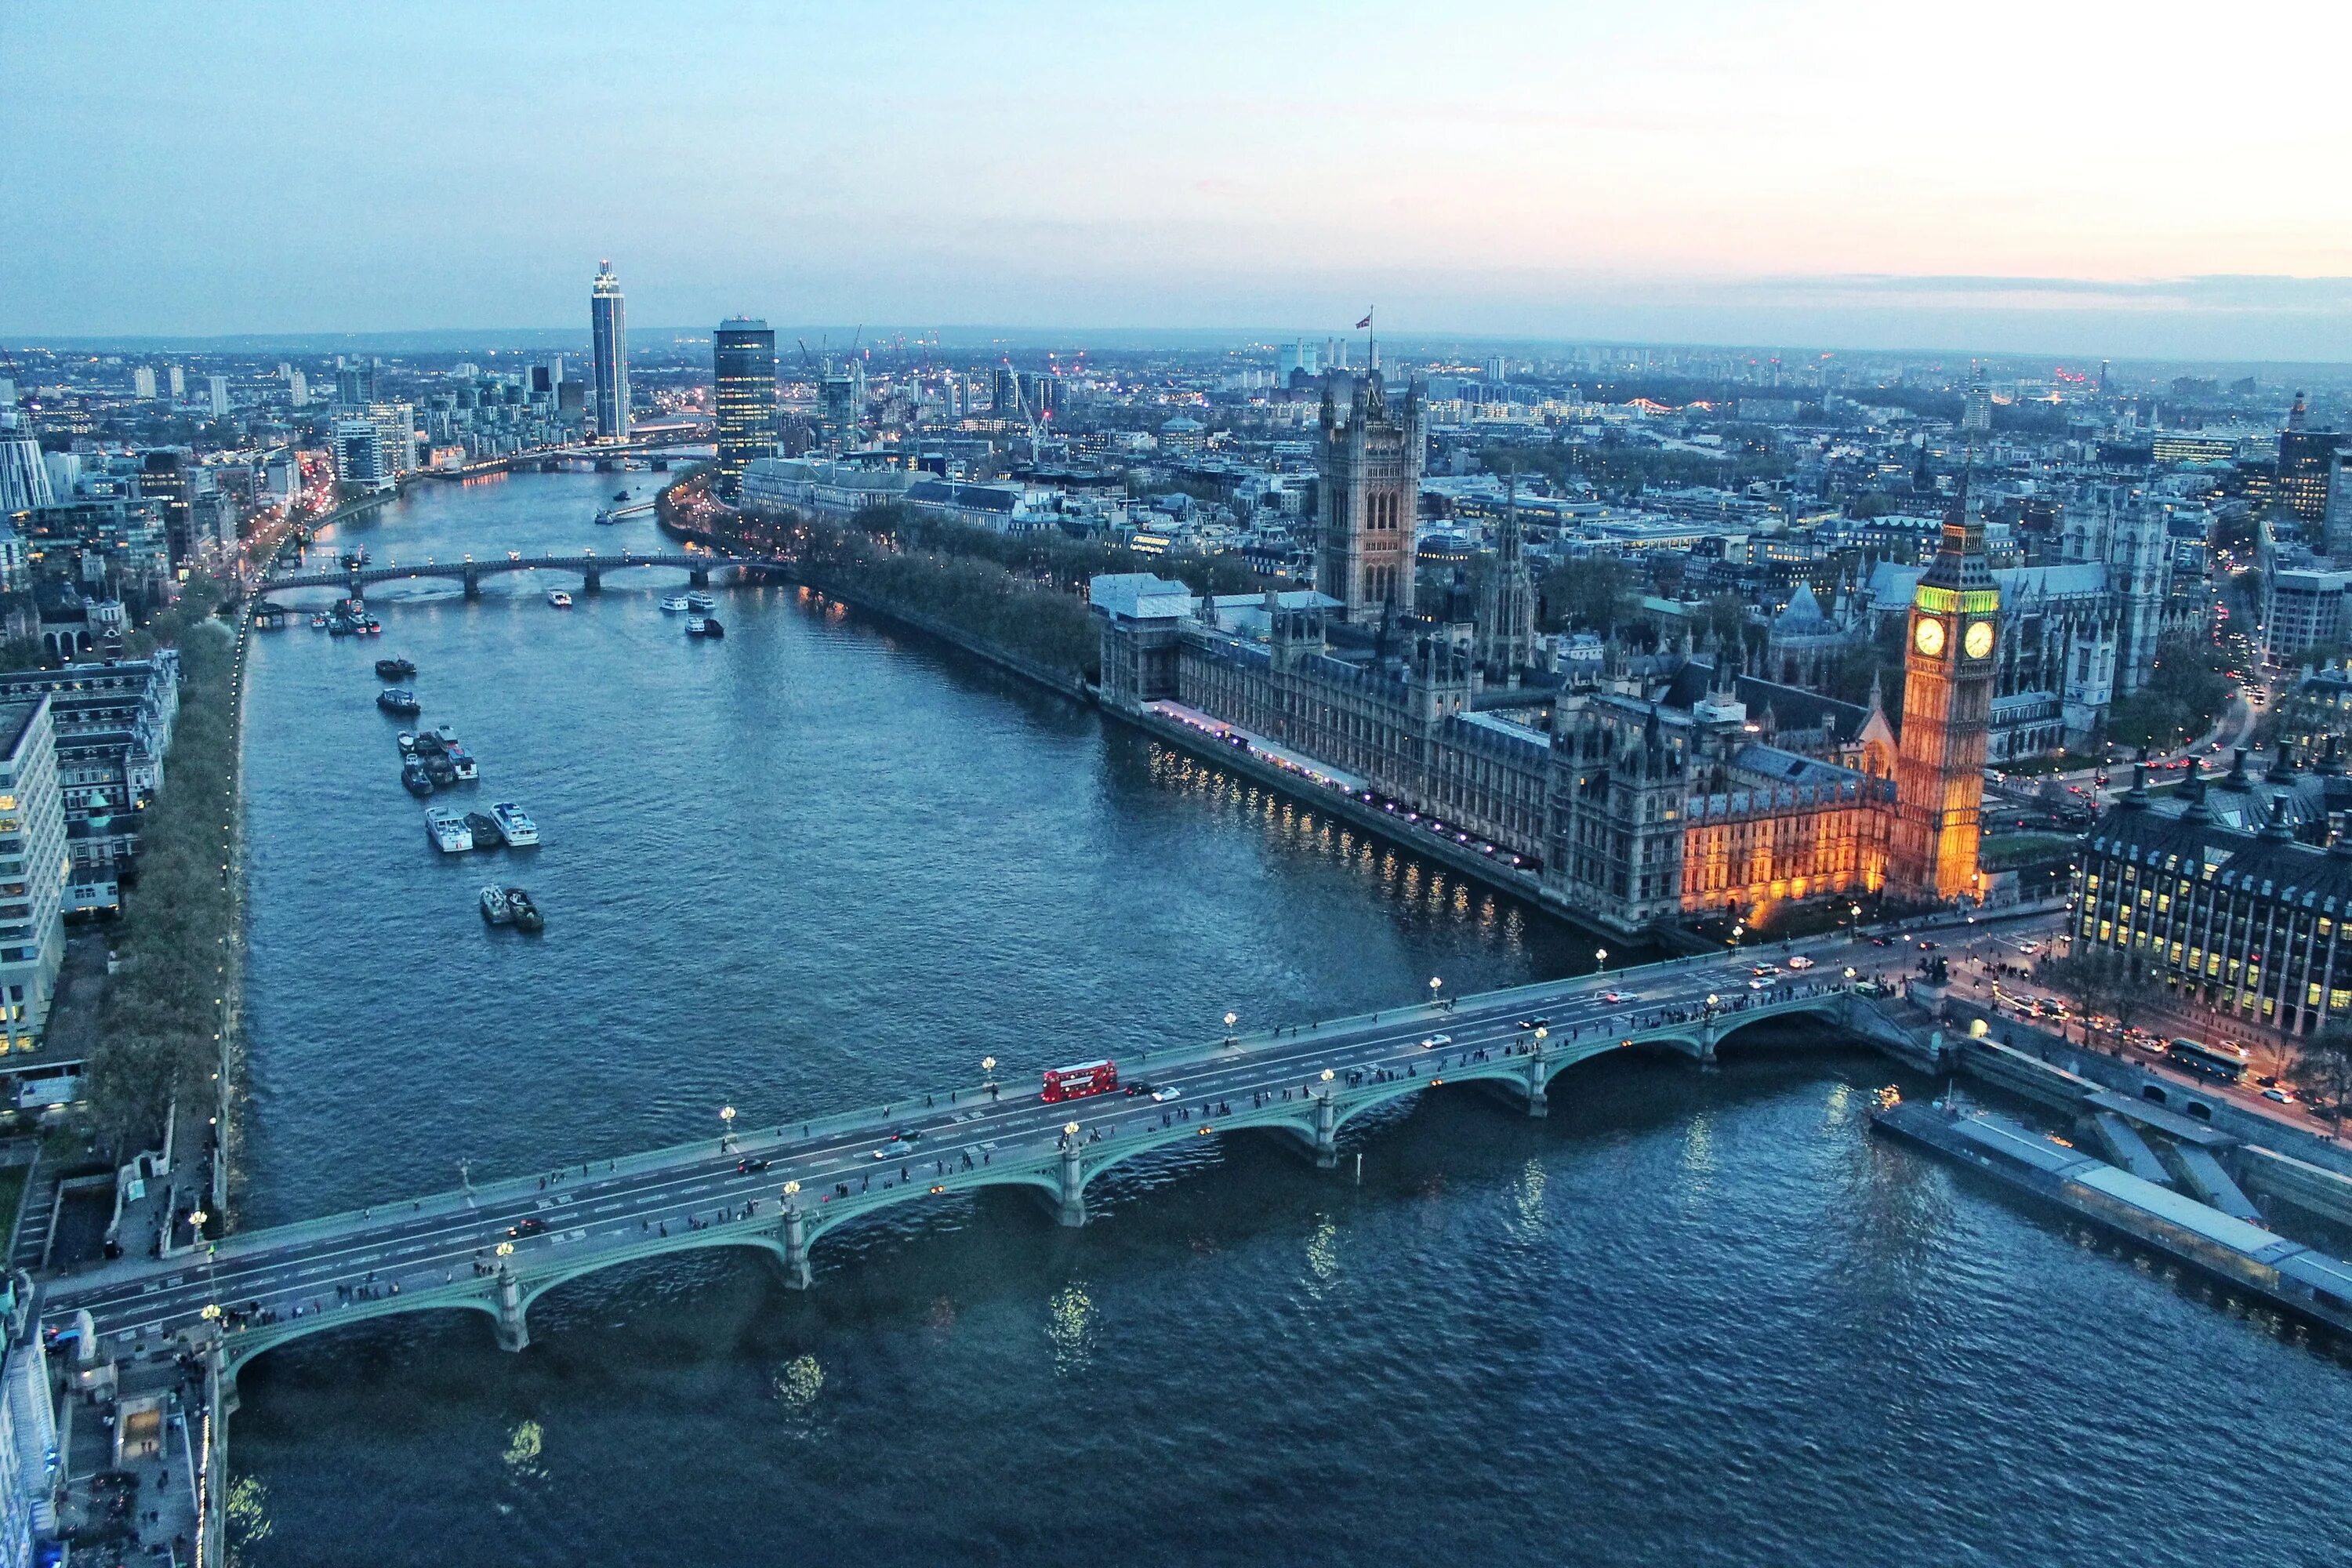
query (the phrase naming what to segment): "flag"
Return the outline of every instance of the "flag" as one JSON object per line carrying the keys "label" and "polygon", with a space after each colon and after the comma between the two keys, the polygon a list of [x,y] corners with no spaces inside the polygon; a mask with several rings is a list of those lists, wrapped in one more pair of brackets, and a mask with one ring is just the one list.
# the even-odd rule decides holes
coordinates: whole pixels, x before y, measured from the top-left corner
{"label": "flag", "polygon": [[1366,316],[1355,324],[1355,330],[1368,330],[1372,324],[1372,310],[1369,308]]}

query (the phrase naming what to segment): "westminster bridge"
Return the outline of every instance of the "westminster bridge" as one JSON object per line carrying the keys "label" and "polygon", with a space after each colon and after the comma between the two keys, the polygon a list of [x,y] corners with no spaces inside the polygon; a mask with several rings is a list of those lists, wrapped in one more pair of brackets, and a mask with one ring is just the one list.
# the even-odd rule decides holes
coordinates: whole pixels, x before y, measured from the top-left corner
{"label": "westminster bridge", "polygon": [[436,561],[403,563],[394,560],[379,565],[274,575],[265,578],[253,588],[257,595],[305,587],[341,587],[355,597],[372,584],[433,578],[459,581],[467,598],[478,597],[483,577],[513,573],[546,571],[580,574],[584,593],[600,592],[604,574],[627,569],[659,567],[686,570],[693,586],[707,586],[712,573],[731,569],[752,571],[778,564],[765,559],[723,556],[701,551],[598,552],[588,551],[564,554],[550,552],[533,558],[516,554],[501,559]]}
{"label": "westminster bridge", "polygon": [[1543,1115],[1559,1074],[1599,1055],[1635,1047],[1664,1047],[1707,1064],[1725,1036],[1764,1020],[1803,1015],[1916,1057],[1921,1041],[1854,984],[1874,950],[1842,936],[1738,953],[1717,953],[1117,1058],[1120,1090],[1048,1103],[1025,1074],[917,1094],[888,1105],[731,1131],[726,1136],[254,1231],[49,1283],[42,1310],[52,1326],[89,1311],[100,1350],[116,1361],[202,1352],[224,1385],[252,1357],[289,1341],[391,1314],[461,1309],[489,1316],[501,1346],[524,1348],[530,1304],[547,1290],[603,1269],[692,1249],[745,1247],[774,1257],[790,1289],[813,1284],[812,1249],[821,1237],[888,1207],[950,1201],[985,1186],[1032,1189],[1062,1225],[1084,1225],[1089,1184],[1123,1163],[1193,1140],[1261,1131],[1287,1141],[1328,1168],[1348,1123],[1401,1098],[1467,1084],[1483,1086],[1529,1115]]}

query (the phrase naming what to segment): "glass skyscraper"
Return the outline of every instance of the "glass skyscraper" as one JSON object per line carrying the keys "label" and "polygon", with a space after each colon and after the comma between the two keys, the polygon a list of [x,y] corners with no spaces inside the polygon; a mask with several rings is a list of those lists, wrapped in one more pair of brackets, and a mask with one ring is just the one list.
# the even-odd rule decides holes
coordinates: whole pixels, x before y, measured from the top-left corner
{"label": "glass skyscraper", "polygon": [[599,437],[624,441],[628,434],[630,407],[624,299],[609,260],[604,260],[592,286],[592,321],[595,425]]}
{"label": "glass skyscraper", "polygon": [[714,405],[717,424],[718,489],[729,498],[736,494],[744,468],[751,459],[773,455],[777,439],[775,333],[763,320],[731,318],[720,322],[714,338]]}

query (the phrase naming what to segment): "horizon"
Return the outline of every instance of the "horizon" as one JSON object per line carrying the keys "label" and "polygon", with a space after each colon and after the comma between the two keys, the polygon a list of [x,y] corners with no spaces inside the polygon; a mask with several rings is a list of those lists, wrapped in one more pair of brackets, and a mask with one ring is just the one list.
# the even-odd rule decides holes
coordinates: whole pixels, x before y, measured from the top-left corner
{"label": "horizon", "polygon": [[[24,185],[0,222],[0,339],[233,339],[544,331],[585,316],[589,278],[610,257],[639,321],[808,318],[997,322],[1005,334],[1238,331],[1339,333],[1372,302],[1395,340],[1811,345],[1836,351],[2293,364],[2352,363],[2352,202],[2324,142],[2210,85],[2262,79],[2269,102],[2322,93],[2352,21],[2313,4],[2253,38],[2206,32],[2192,57],[2147,9],[2058,14],[1989,0],[1961,31],[1839,0],[1781,7],[1715,0],[1676,17],[1523,5],[1454,18],[1394,5],[1348,13],[1085,13],[1013,2],[878,31],[819,10],[704,4],[652,16],[614,7],[416,8],[386,19],[264,3],[231,30],[211,12],[131,3],[96,13],[44,0],[0,15],[0,42],[21,69],[0,119]],[[2196,132],[2147,151],[2151,104]]]}

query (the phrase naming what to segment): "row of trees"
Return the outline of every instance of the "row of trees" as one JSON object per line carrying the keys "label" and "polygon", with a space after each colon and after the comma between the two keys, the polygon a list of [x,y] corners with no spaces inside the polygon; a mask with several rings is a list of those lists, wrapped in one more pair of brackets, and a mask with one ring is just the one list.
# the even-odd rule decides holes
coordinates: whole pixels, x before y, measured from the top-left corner
{"label": "row of trees", "polygon": [[2205,732],[2221,714],[2229,700],[2226,655],[2200,634],[2178,634],[2159,643],[2150,680],[2140,691],[2114,703],[2110,710],[2106,738],[2120,744],[2164,749]]}
{"label": "row of trees", "polygon": [[211,1099],[219,1065],[217,1029],[236,905],[226,867],[225,834],[236,764],[232,635],[214,615],[221,591],[209,578],[194,577],[178,602],[129,640],[125,652],[142,658],[162,642],[179,648],[184,679],[163,792],[142,813],[135,900],[114,943],[121,965],[106,989],[100,1036],[90,1064],[89,1096],[100,1131],[122,1147],[139,1144],[159,1133],[174,1096],[184,1109]]}
{"label": "row of trees", "polygon": [[[2141,952],[2095,949],[2044,961],[2038,972],[2040,979],[2078,1000],[2090,1014],[2103,1020],[2117,1050],[2121,1049],[2126,1033],[2180,1004],[2167,984],[2165,968]],[[2306,1100],[2328,1110],[2340,1121],[2352,1097],[2352,1024],[2331,1021],[2315,1033],[2294,1042],[2296,1077]]]}
{"label": "row of trees", "polygon": [[1099,679],[1098,637],[1087,605],[1078,593],[979,555],[961,555],[924,549],[889,549],[884,540],[863,529],[818,522],[810,526],[803,553],[803,573],[814,586],[859,595],[895,609],[931,618],[1021,658],[1080,679]]}

